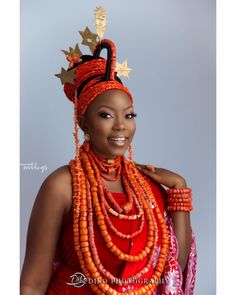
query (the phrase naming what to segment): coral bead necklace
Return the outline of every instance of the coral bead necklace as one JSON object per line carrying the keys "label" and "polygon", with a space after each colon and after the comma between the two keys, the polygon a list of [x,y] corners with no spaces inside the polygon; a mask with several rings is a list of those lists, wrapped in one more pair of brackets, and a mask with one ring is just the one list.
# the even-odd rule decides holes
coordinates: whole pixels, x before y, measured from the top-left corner
{"label": "coral bead necklace", "polygon": [[[70,166],[73,178],[73,209],[74,213],[73,224],[75,250],[79,259],[83,273],[89,279],[95,279],[101,283],[89,285],[96,294],[151,294],[157,286],[167,258],[169,247],[168,230],[163,216],[148,183],[137,169],[132,161],[128,161],[124,156],[118,157],[112,161],[103,161],[89,148],[82,145],[79,150],[80,157],[70,161]],[[158,231],[160,231],[161,240],[160,243],[161,247],[156,266],[151,277],[153,281],[141,286],[132,293],[129,291],[120,293],[113,288],[107,283],[102,282],[104,278],[111,280],[118,279],[107,270],[102,264],[99,257],[99,252],[96,246],[94,236],[94,222],[96,222],[108,250],[120,260],[132,262],[146,261],[142,269],[127,279],[137,279],[141,278],[150,270],[154,259],[158,237]],[[109,191],[105,186],[102,180],[102,172],[107,173],[108,169],[110,174],[113,168],[120,174],[128,200],[125,205],[119,206]],[[147,239],[144,248],[136,255],[125,253],[114,244],[109,233],[111,232],[123,239],[130,239],[141,234],[145,220],[147,224]],[[117,230],[110,219],[110,214],[115,218],[131,220],[140,219],[138,229],[131,234],[125,234]],[[131,212],[135,206],[136,215]],[[158,220],[153,216],[155,211]]]}
{"label": "coral bead necklace", "polygon": [[[100,169],[100,173],[103,178],[110,181],[116,181],[119,177],[121,173],[121,157],[116,157],[116,159],[105,159],[100,156],[96,154],[90,149],[90,158],[92,158]],[[109,178],[104,174],[114,174],[112,173],[116,172],[116,176],[111,178]]]}

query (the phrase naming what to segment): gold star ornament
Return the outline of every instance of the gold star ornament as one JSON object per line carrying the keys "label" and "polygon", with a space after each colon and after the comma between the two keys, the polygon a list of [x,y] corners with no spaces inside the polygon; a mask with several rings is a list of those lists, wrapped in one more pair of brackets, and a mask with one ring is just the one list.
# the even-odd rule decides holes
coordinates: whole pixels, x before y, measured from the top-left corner
{"label": "gold star ornament", "polygon": [[57,74],[54,75],[59,78],[61,80],[61,84],[63,85],[68,82],[68,83],[73,84],[74,84],[74,78],[75,80],[74,71],[76,69],[69,70],[67,71],[63,68],[61,68],[61,73]]}
{"label": "gold star ornament", "polygon": [[69,51],[64,50],[60,50],[66,55],[66,58],[69,62],[69,68],[72,68],[73,67],[75,63],[79,63],[81,62],[81,58],[80,58],[82,55],[82,53],[79,47],[78,42],[75,47],[76,48],[69,47]]}
{"label": "gold star ornament", "polygon": [[92,53],[93,53],[95,46],[97,42],[97,39],[98,35],[91,32],[89,28],[87,26],[84,31],[79,31],[79,32],[83,39],[82,44],[88,46],[91,52]]}
{"label": "gold star ornament", "polygon": [[67,56],[69,56],[73,58],[78,57],[79,57],[83,54],[82,53],[79,47],[78,42],[75,47],[76,48],[69,47],[69,51],[64,50],[60,50]]}
{"label": "gold star ornament", "polygon": [[115,71],[116,71],[118,77],[123,76],[126,78],[129,78],[129,73],[134,70],[132,70],[132,69],[127,66],[127,60],[126,60],[121,64],[117,62],[116,65]]}
{"label": "gold star ornament", "polygon": [[100,41],[101,41],[105,32],[106,28],[106,17],[107,13],[105,9],[102,7],[96,7],[95,12],[95,16],[94,25],[98,36]]}

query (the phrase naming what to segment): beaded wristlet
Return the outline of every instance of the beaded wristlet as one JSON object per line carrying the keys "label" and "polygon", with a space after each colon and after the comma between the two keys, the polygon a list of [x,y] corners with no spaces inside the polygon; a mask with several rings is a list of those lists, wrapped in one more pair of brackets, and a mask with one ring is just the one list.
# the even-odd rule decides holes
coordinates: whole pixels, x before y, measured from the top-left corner
{"label": "beaded wristlet", "polygon": [[168,203],[167,208],[168,211],[185,211],[189,212],[192,211],[193,207],[192,206],[192,189],[188,188],[183,188],[185,189],[168,189],[167,192],[168,195],[167,202]]}

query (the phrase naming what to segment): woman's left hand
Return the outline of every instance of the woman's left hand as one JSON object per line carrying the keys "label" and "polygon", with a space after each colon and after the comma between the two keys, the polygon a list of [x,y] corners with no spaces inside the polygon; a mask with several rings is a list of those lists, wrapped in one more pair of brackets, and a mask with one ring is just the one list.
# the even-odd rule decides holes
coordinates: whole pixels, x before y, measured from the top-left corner
{"label": "woman's left hand", "polygon": [[171,189],[186,188],[187,186],[185,179],[181,176],[169,170],[162,168],[157,168],[152,165],[147,165],[135,163],[136,167],[144,174],[152,179],[158,183],[167,187]]}

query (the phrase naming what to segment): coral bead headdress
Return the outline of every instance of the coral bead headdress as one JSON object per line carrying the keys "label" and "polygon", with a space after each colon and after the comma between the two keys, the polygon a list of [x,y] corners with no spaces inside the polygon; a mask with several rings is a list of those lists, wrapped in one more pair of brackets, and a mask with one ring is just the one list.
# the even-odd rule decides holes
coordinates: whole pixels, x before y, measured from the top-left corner
{"label": "coral bead headdress", "polygon": [[[122,76],[129,78],[129,74],[132,69],[127,67],[127,59],[122,64],[117,62],[116,61],[116,45],[110,40],[106,39],[102,39],[106,28],[106,10],[100,6],[95,9],[95,18],[94,23],[97,34],[91,32],[87,26],[84,31],[79,31],[79,32],[83,39],[82,44],[88,46],[93,55],[83,55],[77,43],[75,48],[70,47],[69,51],[63,50],[62,51],[66,56],[66,58],[69,62],[68,70],[61,68],[61,73],[54,75],[59,78],[64,86],[64,91],[68,99],[74,103],[75,136],[76,144],[78,146],[78,142],[77,136],[78,130],[78,116],[81,116],[85,114],[87,108],[98,95],[108,90],[117,89],[124,91],[129,96],[132,103],[134,102],[131,94],[127,88],[122,83],[119,77]],[[100,54],[103,49],[107,49],[107,60],[101,57]],[[132,160],[132,147],[130,144],[129,151],[129,156]],[[75,155],[78,157],[78,147]]]}
{"label": "coral bead headdress", "polygon": [[[70,51],[61,50],[65,53],[66,58],[69,62],[69,66],[67,70],[63,68],[61,69],[61,73],[55,75],[61,79],[61,83],[64,84],[64,91],[69,100],[74,101],[76,95],[78,99],[78,114],[83,116],[89,104],[93,101],[95,97],[107,90],[114,89],[120,89],[127,93],[133,102],[132,96],[126,87],[123,85],[118,77],[122,75],[127,78],[129,73],[132,69],[127,67],[127,60],[122,64],[116,63],[116,46],[111,40],[105,39],[101,39],[105,31],[106,23],[106,13],[105,8],[97,7],[95,11],[95,21],[94,23],[96,28],[97,34],[92,33],[87,26],[84,31],[79,31],[83,39],[82,44],[87,45],[92,53],[92,58],[82,54],[78,44],[76,44],[75,48],[69,48]],[[107,60],[101,57],[100,54],[104,47],[107,51]]]}

